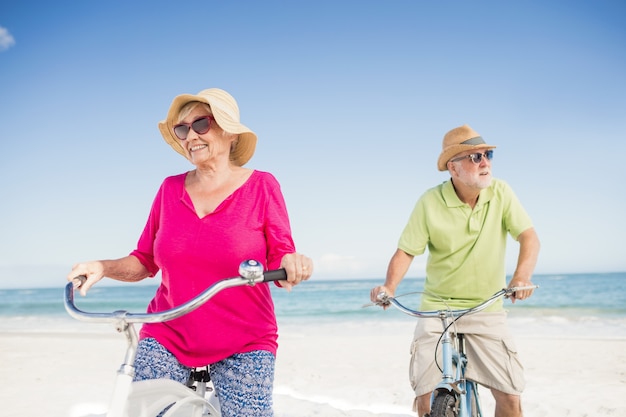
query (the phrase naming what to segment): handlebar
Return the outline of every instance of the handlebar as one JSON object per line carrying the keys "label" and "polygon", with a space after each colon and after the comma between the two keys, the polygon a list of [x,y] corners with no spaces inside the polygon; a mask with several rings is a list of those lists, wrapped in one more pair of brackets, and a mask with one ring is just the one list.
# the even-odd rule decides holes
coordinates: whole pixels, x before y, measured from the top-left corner
{"label": "handlebar", "polygon": [[195,310],[219,292],[227,288],[248,285],[252,286],[258,283],[282,280],[287,280],[286,270],[281,269],[264,272],[262,264],[253,260],[248,260],[241,263],[239,269],[239,277],[228,278],[217,282],[189,301],[177,307],[157,313],[133,313],[123,310],[106,313],[86,312],[77,308],[74,302],[74,290],[79,287],[86,280],[85,276],[77,277],[66,285],[64,301],[65,307],[70,316],[78,320],[88,322],[111,322],[122,321],[128,323],[151,323],[167,321],[174,319]]}
{"label": "handlebar", "polygon": [[442,317],[455,318],[460,317],[467,314],[471,314],[479,312],[485,309],[495,302],[498,299],[503,296],[507,298],[514,294],[517,291],[535,289],[539,287],[536,285],[532,285],[528,286],[525,286],[506,288],[499,291],[494,294],[489,298],[476,306],[467,309],[453,310],[448,309],[444,310],[422,311],[414,310],[407,307],[402,304],[394,297],[388,297],[385,293],[381,293],[376,297],[380,300],[376,304],[383,306],[392,305],[404,313],[414,317],[435,318],[444,318]]}

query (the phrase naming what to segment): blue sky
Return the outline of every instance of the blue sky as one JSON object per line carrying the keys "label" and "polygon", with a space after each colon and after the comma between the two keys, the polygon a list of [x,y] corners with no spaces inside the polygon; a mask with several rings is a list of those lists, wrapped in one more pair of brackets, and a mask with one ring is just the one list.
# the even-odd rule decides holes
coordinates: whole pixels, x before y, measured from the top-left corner
{"label": "blue sky", "polygon": [[[162,178],[194,168],[164,143],[157,129],[175,95],[217,86],[231,92],[239,102],[243,121],[260,136],[257,150],[248,167],[272,172],[282,184],[298,249],[315,259],[315,279],[382,277],[415,201],[422,192],[448,178],[435,168],[444,133],[466,122],[497,147],[493,164],[493,174],[511,184],[533,219],[543,245],[536,273],[626,271],[626,190],[623,179],[626,150],[626,7],[622,1],[324,1],[55,2],[52,9],[47,3],[27,0],[0,4],[0,194],[0,287],[60,286],[73,263],[84,260],[123,257],[133,249]],[[423,276],[425,257],[416,258],[409,276]],[[517,243],[510,241],[509,273],[515,266]]]}

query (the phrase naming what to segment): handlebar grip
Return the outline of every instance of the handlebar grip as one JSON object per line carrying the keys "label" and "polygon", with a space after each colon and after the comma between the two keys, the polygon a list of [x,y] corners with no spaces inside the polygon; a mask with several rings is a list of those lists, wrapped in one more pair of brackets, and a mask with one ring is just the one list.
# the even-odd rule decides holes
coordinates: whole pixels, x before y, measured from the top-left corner
{"label": "handlebar grip", "polygon": [[263,273],[263,282],[277,281],[282,280],[286,280],[287,278],[286,270],[283,268],[276,270],[267,271]]}
{"label": "handlebar grip", "polygon": [[86,282],[87,278],[85,275],[81,275],[77,276],[72,279],[72,283],[74,288],[75,289],[79,288]]}

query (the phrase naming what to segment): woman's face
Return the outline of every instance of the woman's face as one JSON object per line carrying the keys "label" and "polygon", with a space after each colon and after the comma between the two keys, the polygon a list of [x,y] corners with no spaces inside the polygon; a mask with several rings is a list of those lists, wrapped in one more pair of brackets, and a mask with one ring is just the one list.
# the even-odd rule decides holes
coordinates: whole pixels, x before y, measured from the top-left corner
{"label": "woman's face", "polygon": [[[197,106],[178,123],[181,125],[185,125],[189,128],[185,139],[178,139],[182,147],[186,150],[189,160],[196,166],[202,165],[207,163],[228,162],[230,158],[231,143],[238,137],[235,135],[226,133],[220,128],[212,117],[206,119],[198,120],[210,116],[210,112],[202,106]],[[194,129],[196,120],[200,126],[208,120],[209,128],[205,133],[199,133]],[[202,132],[204,130],[198,129]]]}

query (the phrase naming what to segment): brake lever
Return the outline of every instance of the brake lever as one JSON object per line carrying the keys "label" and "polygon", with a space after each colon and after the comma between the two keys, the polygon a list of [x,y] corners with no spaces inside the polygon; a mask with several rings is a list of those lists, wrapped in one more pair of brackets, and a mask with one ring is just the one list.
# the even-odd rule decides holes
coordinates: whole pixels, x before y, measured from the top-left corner
{"label": "brake lever", "polygon": [[380,301],[367,303],[362,305],[362,308],[365,308],[374,306],[378,306],[385,307],[390,305],[389,297],[383,292],[382,292],[377,295],[377,299]]}
{"label": "brake lever", "polygon": [[524,290],[531,290],[539,288],[539,286],[537,285],[527,285],[529,286],[512,287],[504,290],[507,292],[505,293],[504,298],[508,299],[512,296],[514,296],[517,291]]}

